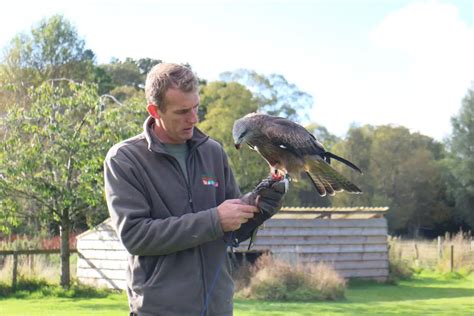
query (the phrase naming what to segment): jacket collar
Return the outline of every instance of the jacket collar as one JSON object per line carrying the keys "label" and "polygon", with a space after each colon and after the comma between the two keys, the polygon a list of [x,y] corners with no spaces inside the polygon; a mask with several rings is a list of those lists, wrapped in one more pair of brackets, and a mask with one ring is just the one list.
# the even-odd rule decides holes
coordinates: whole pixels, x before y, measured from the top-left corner
{"label": "jacket collar", "polygon": [[[157,137],[153,130],[154,118],[150,116],[145,120],[143,127],[144,129],[144,135],[147,142],[148,150],[153,151],[160,153],[167,153],[164,147],[162,142]],[[191,139],[187,141],[188,146],[190,151],[201,144],[205,142],[209,137],[201,131],[196,127],[194,127],[193,135]]]}

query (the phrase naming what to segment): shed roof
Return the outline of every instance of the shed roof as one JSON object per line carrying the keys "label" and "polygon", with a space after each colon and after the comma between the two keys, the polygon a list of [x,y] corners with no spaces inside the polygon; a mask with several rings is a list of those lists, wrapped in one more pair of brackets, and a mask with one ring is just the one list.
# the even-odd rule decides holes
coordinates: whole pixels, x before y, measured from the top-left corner
{"label": "shed roof", "polygon": [[113,227],[111,222],[111,218],[110,217],[105,220],[91,229],[87,230],[76,236],[76,239],[79,239],[87,235],[94,233],[98,231],[107,230],[113,230]]}
{"label": "shed roof", "polygon": [[[272,217],[278,219],[367,219],[380,217],[389,210],[389,207],[367,207],[358,206],[354,207],[284,207],[276,214]],[[108,218],[101,223],[93,228],[86,231],[76,236],[77,240],[87,235],[94,233],[98,231],[113,230],[111,218]]]}
{"label": "shed roof", "polygon": [[354,207],[283,207],[273,218],[313,219],[366,219],[382,217],[390,208],[386,206],[380,207],[369,207],[358,206]]}

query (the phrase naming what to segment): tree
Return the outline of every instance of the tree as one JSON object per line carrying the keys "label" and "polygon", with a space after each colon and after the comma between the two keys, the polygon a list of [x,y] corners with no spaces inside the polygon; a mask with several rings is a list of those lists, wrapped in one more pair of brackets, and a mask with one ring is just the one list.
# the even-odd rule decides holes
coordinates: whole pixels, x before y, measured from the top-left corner
{"label": "tree", "polygon": [[303,91],[299,90],[297,86],[288,82],[282,75],[277,74],[273,74],[266,76],[259,74],[252,70],[244,69],[240,69],[233,72],[225,72],[220,75],[220,79],[226,82],[237,82],[247,87],[253,93],[259,104],[259,110],[267,113],[271,115],[281,116],[292,120],[301,121],[306,115],[306,111],[313,105],[313,99],[311,95]]}
{"label": "tree", "polygon": [[108,64],[104,64],[98,67],[105,71],[111,77],[111,83],[113,88],[123,86],[133,87],[136,89],[143,89],[146,77],[146,76],[152,67],[162,62],[163,61],[149,58],[142,58],[137,60],[127,57],[123,62],[118,59],[114,59]]}
{"label": "tree", "polygon": [[[54,15],[49,18],[42,20],[27,33],[20,33],[12,39],[3,56],[0,69],[0,82],[3,86],[0,103],[5,111],[6,106],[15,102],[17,104],[26,98],[26,90],[32,86],[36,86],[49,79],[67,78],[78,81],[91,79],[94,74],[94,53],[90,50],[86,49],[84,40],[80,38],[75,28],[62,15]],[[27,102],[21,104],[26,106]]]}
{"label": "tree", "polygon": [[149,58],[148,57],[146,58],[141,58],[135,61],[136,64],[139,70],[142,75],[146,76],[153,67],[158,64],[162,63],[162,60]]}
{"label": "tree", "polygon": [[111,63],[99,66],[106,71],[112,79],[112,83],[113,87],[124,86],[129,86],[138,89],[144,85],[145,79],[146,74],[142,74],[136,62],[131,58],[126,58],[123,62],[117,59],[113,59]]}
{"label": "tree", "polygon": [[447,163],[450,170],[450,192],[455,201],[455,214],[457,223],[463,225],[469,225],[465,228],[474,228],[474,147],[474,90],[470,89],[467,93],[462,102],[461,108],[458,114],[451,119],[453,130],[452,135],[448,141],[450,156]]}
{"label": "tree", "polygon": [[123,61],[116,59],[112,59],[111,63],[98,66],[95,72],[94,82],[98,83],[100,93],[106,93],[112,95],[118,100],[122,102],[128,99],[140,96],[144,96],[144,85],[146,78],[146,76],[152,67],[162,62],[161,60],[146,58],[141,58],[137,60],[128,57]]}
{"label": "tree", "polygon": [[381,201],[375,197],[375,186],[372,173],[370,168],[372,143],[374,138],[374,127],[368,125],[358,128],[354,127],[350,128],[345,139],[341,139],[333,145],[332,152],[347,159],[355,164],[363,171],[363,175],[356,173],[344,166],[342,166],[336,162],[332,163],[333,167],[340,171],[344,175],[352,182],[356,184],[362,189],[363,193],[359,195],[341,194],[336,196],[333,200],[334,206],[348,206],[387,205],[388,203],[383,197]]}
{"label": "tree", "polygon": [[357,128],[353,128],[349,131],[347,139],[336,144],[333,151],[355,163],[363,170],[364,174],[355,178],[355,174],[339,164],[333,164],[337,169],[352,181],[360,186],[364,193],[358,196],[348,195],[337,195],[334,199],[334,205],[353,205],[363,206],[370,205],[390,207],[390,211],[387,215],[390,231],[397,233],[409,233],[415,236],[419,235],[421,230],[434,230],[436,226],[450,218],[451,211],[446,198],[446,187],[442,177],[443,171],[441,162],[444,157],[444,149],[442,145],[429,137],[416,133],[411,133],[405,127],[383,126],[364,126]]}
{"label": "tree", "polygon": [[[60,228],[61,242],[61,286],[68,287],[70,282],[69,271],[69,234],[73,218],[79,214],[92,213],[96,220],[102,220],[107,217],[103,196],[102,163],[106,152],[113,144],[139,131],[144,119],[136,115],[138,106],[108,108],[104,100],[98,94],[94,85],[76,83],[69,81],[67,85],[54,82],[47,82],[28,91],[31,104],[30,108],[13,107],[2,123],[6,130],[0,157],[1,172],[0,185],[1,217],[4,221],[0,227],[18,224],[23,216],[34,216],[40,219],[43,223],[56,225]],[[32,205],[34,214],[25,205]]]}

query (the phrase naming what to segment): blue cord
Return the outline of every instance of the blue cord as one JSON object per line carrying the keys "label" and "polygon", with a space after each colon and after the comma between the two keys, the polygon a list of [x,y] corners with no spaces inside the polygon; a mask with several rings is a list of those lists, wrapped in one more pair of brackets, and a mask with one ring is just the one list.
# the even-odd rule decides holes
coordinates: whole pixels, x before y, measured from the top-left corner
{"label": "blue cord", "polygon": [[219,277],[227,255],[227,248],[233,245],[234,232],[232,232],[230,237],[227,243],[226,242],[226,246],[223,257],[221,258],[220,263],[208,292],[207,293],[205,301],[204,307],[200,315],[201,316],[205,316],[207,312],[209,303],[209,299]]}

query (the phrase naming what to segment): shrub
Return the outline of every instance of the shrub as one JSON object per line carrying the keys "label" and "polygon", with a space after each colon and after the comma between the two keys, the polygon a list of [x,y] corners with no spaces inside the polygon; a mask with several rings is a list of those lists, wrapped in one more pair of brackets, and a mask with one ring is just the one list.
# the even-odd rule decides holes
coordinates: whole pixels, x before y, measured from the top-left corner
{"label": "shrub", "polygon": [[401,279],[408,279],[412,277],[414,271],[408,262],[408,261],[403,259],[401,251],[402,251],[401,245],[398,244],[396,237],[389,238],[388,242],[389,252],[388,250],[389,267],[389,281],[396,283]]}
{"label": "shrub", "polygon": [[269,255],[264,255],[258,259],[252,271],[252,277],[248,286],[238,293],[240,295],[250,298],[266,300],[301,301],[332,300],[344,297],[346,282],[332,267],[324,263],[300,265],[292,265],[286,262],[274,259]]}

